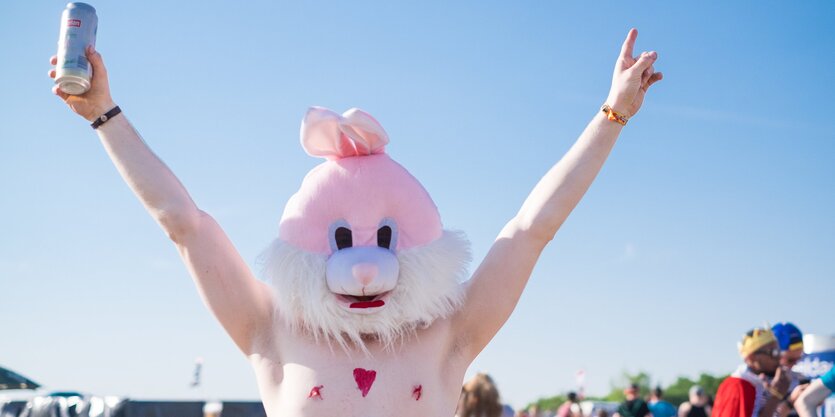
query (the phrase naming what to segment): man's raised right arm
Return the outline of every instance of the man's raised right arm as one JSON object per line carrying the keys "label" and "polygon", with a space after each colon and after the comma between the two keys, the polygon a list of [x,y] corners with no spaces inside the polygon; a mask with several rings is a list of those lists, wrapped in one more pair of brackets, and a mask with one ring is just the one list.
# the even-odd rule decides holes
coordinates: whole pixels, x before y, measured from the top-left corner
{"label": "man's raised right arm", "polygon": [[[256,334],[271,323],[273,307],[271,292],[265,284],[257,280],[221,228],[212,217],[198,208],[184,187],[167,166],[153,153],[130,123],[124,114],[118,114],[96,129],[104,147],[120,174],[148,211],[175,244],[197,286],[203,300],[244,354],[252,353],[252,342]],[[91,88],[87,93],[77,96],[68,95],[53,87],[53,92],[64,100],[72,110],[89,121],[94,120],[115,106],[110,94],[106,71],[100,54],[91,48],[86,52],[94,72]],[[55,78],[55,71],[51,70],[50,77]],[[55,56],[50,62],[55,66]]]}

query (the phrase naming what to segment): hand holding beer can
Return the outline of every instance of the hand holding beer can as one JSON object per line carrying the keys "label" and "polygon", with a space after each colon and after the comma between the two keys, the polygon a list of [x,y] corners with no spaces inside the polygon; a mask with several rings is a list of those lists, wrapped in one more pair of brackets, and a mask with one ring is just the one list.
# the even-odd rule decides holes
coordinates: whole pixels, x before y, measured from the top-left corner
{"label": "hand holding beer can", "polygon": [[92,68],[84,51],[89,44],[95,46],[97,27],[97,17],[95,9],[89,4],[78,2],[68,3],[62,14],[57,57],[55,83],[61,91],[71,95],[80,95],[90,90],[92,75]]}

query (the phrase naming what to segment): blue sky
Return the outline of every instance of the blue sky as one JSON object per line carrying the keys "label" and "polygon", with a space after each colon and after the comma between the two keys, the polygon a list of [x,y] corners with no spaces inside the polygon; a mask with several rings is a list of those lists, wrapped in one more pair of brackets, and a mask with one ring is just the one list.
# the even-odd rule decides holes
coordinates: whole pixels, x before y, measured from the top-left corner
{"label": "blue sky", "polygon": [[[519,2],[164,2],[98,1],[98,46],[109,68],[113,96],[153,149],[173,169],[202,208],[214,215],[250,264],[275,235],[282,207],[316,160],[305,155],[298,144],[299,123],[308,105],[321,105],[340,111],[356,106],[373,114],[392,136],[388,152],[423,182],[439,206],[446,226],[469,234],[477,261],[541,175],[562,156],[607,96],[613,64],[628,28],[640,29],[636,51],[657,50],[665,80],[653,87],[640,114],[629,123],[598,180],[546,250],[514,315],[470,369],[493,374],[505,399],[515,405],[574,388],[574,371],[586,369],[589,392],[602,395],[622,370],[646,370],[662,383],[701,372],[726,373],[736,365],[735,343],[740,333],[764,322],[793,321],[808,333],[835,334],[830,305],[835,286],[835,143],[830,107],[835,96],[835,4],[828,2],[595,3]],[[258,398],[252,371],[202,304],[172,245],[121,181],[90,128],[50,93],[48,57],[55,53],[62,2],[13,0],[0,3],[6,58],[0,70],[6,91],[0,126],[0,314],[3,331],[0,362],[51,387],[146,398]],[[205,357],[203,389],[188,389],[194,358]]]}

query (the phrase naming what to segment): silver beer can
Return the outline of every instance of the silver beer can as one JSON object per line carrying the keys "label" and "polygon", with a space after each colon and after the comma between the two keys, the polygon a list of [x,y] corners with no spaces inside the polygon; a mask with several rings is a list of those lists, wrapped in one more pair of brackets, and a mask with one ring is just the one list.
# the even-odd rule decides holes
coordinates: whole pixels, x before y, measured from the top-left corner
{"label": "silver beer can", "polygon": [[98,19],[94,8],[88,4],[79,2],[68,3],[62,14],[58,47],[55,82],[61,91],[71,95],[80,95],[89,90],[92,76],[92,69],[84,51],[88,45],[95,45]]}

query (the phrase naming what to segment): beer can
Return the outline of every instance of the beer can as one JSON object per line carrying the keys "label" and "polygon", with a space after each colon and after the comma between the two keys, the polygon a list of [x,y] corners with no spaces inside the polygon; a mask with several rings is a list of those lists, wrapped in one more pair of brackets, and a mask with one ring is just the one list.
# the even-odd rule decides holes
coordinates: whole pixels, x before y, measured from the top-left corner
{"label": "beer can", "polygon": [[85,54],[85,50],[88,45],[95,45],[98,19],[94,8],[89,4],[78,2],[68,3],[62,14],[58,46],[55,83],[61,91],[71,95],[80,95],[89,90],[92,76],[92,69]]}

